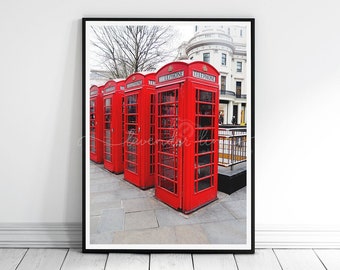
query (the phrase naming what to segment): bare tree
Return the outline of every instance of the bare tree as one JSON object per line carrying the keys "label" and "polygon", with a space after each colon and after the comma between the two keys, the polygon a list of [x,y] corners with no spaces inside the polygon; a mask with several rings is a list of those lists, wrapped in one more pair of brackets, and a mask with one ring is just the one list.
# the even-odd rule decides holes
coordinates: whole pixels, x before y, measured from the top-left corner
{"label": "bare tree", "polygon": [[93,45],[97,50],[98,55],[106,69],[110,72],[113,78],[124,78],[135,72],[144,71],[154,71],[159,63],[171,59],[169,58],[174,56],[174,50],[169,46],[175,34],[174,29],[170,26],[159,26],[155,25],[151,26],[139,25],[141,26],[126,25],[128,26],[97,26],[91,27],[94,33],[95,39],[91,41]]}

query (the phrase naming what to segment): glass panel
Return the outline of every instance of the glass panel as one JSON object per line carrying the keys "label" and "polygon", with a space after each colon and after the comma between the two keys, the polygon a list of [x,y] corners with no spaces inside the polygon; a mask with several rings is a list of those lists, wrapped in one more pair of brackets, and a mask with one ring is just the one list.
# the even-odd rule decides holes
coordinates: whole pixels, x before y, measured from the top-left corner
{"label": "glass panel", "polygon": [[199,103],[198,106],[198,112],[197,112],[198,114],[207,115],[212,115],[213,113],[212,105],[208,104],[203,104]]}
{"label": "glass panel", "polygon": [[197,141],[206,140],[211,140],[213,137],[213,133],[211,129],[201,129],[196,132],[196,139]]}
{"label": "glass panel", "polygon": [[176,149],[173,143],[165,142],[160,142],[158,143],[159,151],[161,152],[173,154],[177,154]]}
{"label": "glass panel", "polygon": [[206,189],[210,187],[211,187],[211,180],[212,179],[209,178],[205,179],[200,181],[199,180],[197,184],[197,188],[196,192],[199,191]]}
{"label": "glass panel", "polygon": [[138,106],[134,105],[129,105],[131,106],[127,106],[127,111],[129,114],[133,114],[137,112],[136,107]]}
{"label": "glass panel", "polygon": [[169,180],[159,177],[158,185],[165,189],[166,189],[171,192],[176,193],[177,193],[177,185],[173,182]]}
{"label": "glass panel", "polygon": [[137,148],[136,150],[136,145],[132,144],[128,144],[127,147],[127,151],[132,152],[136,152]]}
{"label": "glass panel", "polygon": [[175,158],[175,157],[171,155],[159,154],[159,163],[162,164],[172,167],[177,167],[177,158]]}
{"label": "glass panel", "polygon": [[127,160],[131,161],[132,162],[136,162],[137,161],[136,156],[135,154],[128,153]]}
{"label": "glass panel", "polygon": [[127,122],[130,123],[136,123],[137,121],[137,116],[135,115],[128,115],[128,117]]}
{"label": "glass panel", "polygon": [[202,155],[198,156],[198,164],[199,166],[209,164],[211,163],[211,154],[206,154],[208,155]]}
{"label": "glass panel", "polygon": [[208,167],[198,168],[198,178],[202,178],[210,175],[211,173],[211,168],[210,166],[206,166]]}
{"label": "glass panel", "polygon": [[168,91],[160,93],[159,98],[160,103],[162,103],[173,102],[178,101],[178,97],[177,92],[176,90],[170,90],[172,91]]}
{"label": "glass panel", "polygon": [[176,178],[176,170],[174,168],[170,168],[159,165],[159,174],[169,179],[175,180]]}
{"label": "glass panel", "polygon": [[196,120],[196,123],[199,123],[199,126],[197,127],[212,127],[213,125],[213,120],[212,122],[213,118],[211,117],[198,117],[200,118]]}
{"label": "glass panel", "polygon": [[136,164],[131,163],[127,162],[127,168],[128,170],[136,173],[137,171]]}
{"label": "glass panel", "polygon": [[137,102],[137,95],[130,95],[132,96],[128,96],[127,99],[127,103],[130,104],[136,104]]}
{"label": "glass panel", "polygon": [[111,98],[107,98],[106,100],[105,98],[105,106],[110,106],[111,104]]}
{"label": "glass panel", "polygon": [[200,153],[209,152],[213,151],[213,143],[212,141],[209,141],[205,142],[199,142],[198,145],[198,151],[196,152]]}
{"label": "glass panel", "polygon": [[197,100],[207,102],[212,102],[213,100],[213,94],[212,92],[204,91],[199,91],[199,99]]}

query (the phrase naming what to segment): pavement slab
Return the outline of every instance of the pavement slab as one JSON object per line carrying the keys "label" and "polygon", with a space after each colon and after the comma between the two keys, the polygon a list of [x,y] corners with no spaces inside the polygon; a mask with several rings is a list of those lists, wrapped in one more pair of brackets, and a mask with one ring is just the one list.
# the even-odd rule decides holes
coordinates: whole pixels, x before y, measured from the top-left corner
{"label": "pavement slab", "polygon": [[236,219],[246,219],[247,215],[246,210],[246,200],[238,200],[234,201],[227,201],[221,202],[221,205],[227,209]]}
{"label": "pavement slab", "polygon": [[142,198],[135,198],[124,200],[122,200],[122,204],[123,208],[126,213],[131,212],[144,211],[148,210],[152,210],[162,208],[166,207],[165,206],[159,203],[155,198],[151,197],[144,197]]}
{"label": "pavement slab", "polygon": [[125,218],[124,211],[121,209],[110,209],[108,210],[104,210],[102,215],[100,217],[97,228],[97,233],[108,232],[122,231],[124,228],[124,216]]}
{"label": "pavement slab", "polygon": [[215,244],[246,244],[246,220],[232,220],[230,221],[217,222],[201,224],[202,227],[205,232],[210,243]]}
{"label": "pavement slab", "polygon": [[174,227],[164,227],[160,228],[156,228],[140,230],[128,231],[124,231],[114,233],[113,243],[122,244],[176,244],[176,236]]}
{"label": "pavement slab", "polygon": [[202,227],[201,225],[197,224],[195,225],[187,225],[177,226],[175,227],[176,239],[176,243],[181,244],[209,244],[209,240],[206,233]]}
{"label": "pavement slab", "polygon": [[154,228],[158,227],[158,223],[155,215],[153,210],[149,211],[145,211],[137,212],[126,213],[125,216],[125,226],[124,228],[126,231],[131,230],[136,230],[143,229]]}

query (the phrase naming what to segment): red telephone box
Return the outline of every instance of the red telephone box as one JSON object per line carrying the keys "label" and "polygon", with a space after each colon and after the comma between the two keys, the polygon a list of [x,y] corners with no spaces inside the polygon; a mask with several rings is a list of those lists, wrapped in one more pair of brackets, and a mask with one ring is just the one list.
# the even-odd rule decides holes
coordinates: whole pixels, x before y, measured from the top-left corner
{"label": "red telephone box", "polygon": [[94,84],[90,89],[90,159],[97,163],[103,163],[103,103],[102,92],[103,86],[98,87]]}
{"label": "red telephone box", "polygon": [[154,134],[155,130],[155,73],[144,74],[142,73],[133,73],[125,80],[124,113],[125,122],[124,147],[124,179],[145,190],[146,189],[154,186],[155,156]]}
{"label": "red telephone box", "polygon": [[124,80],[110,80],[104,85],[103,90],[103,109],[104,119],[103,117],[104,125],[103,141],[104,143],[104,167],[108,170],[117,174],[123,173],[124,169],[123,156],[123,146],[124,142],[123,137],[123,105],[125,82]]}
{"label": "red telephone box", "polygon": [[219,72],[212,66],[205,62],[197,61],[191,63],[181,62],[172,62],[162,67],[156,74],[156,102],[157,106],[156,115],[156,164],[155,197],[172,207],[185,213],[189,213],[217,199],[218,173],[218,125],[219,91],[218,80]]}

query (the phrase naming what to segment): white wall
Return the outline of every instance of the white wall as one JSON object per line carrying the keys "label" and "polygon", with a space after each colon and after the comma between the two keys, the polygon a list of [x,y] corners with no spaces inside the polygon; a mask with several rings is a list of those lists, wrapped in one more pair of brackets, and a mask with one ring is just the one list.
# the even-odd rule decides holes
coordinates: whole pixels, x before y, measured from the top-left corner
{"label": "white wall", "polygon": [[37,0],[1,0],[0,5],[0,70],[1,84],[0,195],[0,223],[45,222],[81,222],[81,148],[79,142],[81,135],[81,18],[102,16],[121,17],[254,17],[256,22],[256,222],[258,226],[286,225],[340,227],[340,216],[337,209],[340,204],[339,190],[340,185],[339,168],[340,130],[338,117],[340,113],[340,53],[339,2],[335,0],[313,1],[304,0],[298,1],[243,0],[231,1],[217,0],[185,6],[181,0],[168,1],[165,5],[156,0],[130,1],[53,0],[49,1]]}

